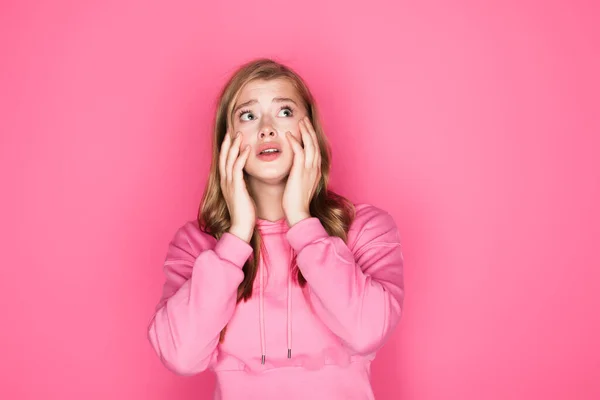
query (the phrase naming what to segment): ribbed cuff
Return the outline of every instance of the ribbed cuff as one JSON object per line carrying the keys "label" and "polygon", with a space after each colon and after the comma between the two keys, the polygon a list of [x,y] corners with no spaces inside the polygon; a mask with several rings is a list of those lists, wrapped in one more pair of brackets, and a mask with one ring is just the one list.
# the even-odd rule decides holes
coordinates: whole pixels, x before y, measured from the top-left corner
{"label": "ribbed cuff", "polygon": [[299,222],[290,228],[287,233],[286,236],[292,248],[298,253],[309,244],[318,240],[319,239],[328,238],[329,235],[322,225],[319,219],[315,217],[310,217]]}
{"label": "ribbed cuff", "polygon": [[253,250],[252,246],[248,243],[234,235],[228,232],[225,232],[218,241],[215,246],[214,251],[219,258],[226,260],[239,267],[242,268],[249,257],[252,254]]}

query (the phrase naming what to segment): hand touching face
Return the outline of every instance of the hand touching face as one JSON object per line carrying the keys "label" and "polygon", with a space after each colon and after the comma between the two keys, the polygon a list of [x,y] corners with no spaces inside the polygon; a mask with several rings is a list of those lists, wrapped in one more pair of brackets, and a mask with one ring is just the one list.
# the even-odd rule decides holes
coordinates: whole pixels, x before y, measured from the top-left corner
{"label": "hand touching face", "polygon": [[291,169],[294,157],[294,152],[285,136],[286,132],[290,132],[292,136],[301,142],[300,121],[307,115],[307,111],[301,98],[292,84],[287,79],[280,78],[271,80],[255,80],[250,82],[243,87],[233,108],[232,134],[241,133],[242,141],[242,147],[249,144],[251,148],[245,170],[251,178],[273,183],[281,182],[287,177]]}

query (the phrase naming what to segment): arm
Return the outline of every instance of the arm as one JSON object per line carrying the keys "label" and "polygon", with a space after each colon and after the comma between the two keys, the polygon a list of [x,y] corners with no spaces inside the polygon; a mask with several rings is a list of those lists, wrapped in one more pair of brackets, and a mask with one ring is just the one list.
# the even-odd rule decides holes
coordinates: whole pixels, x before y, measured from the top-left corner
{"label": "arm", "polygon": [[192,375],[205,370],[215,358],[220,333],[232,316],[235,309],[238,285],[242,282],[244,275],[242,268],[252,251],[252,246],[232,234],[226,233],[215,243],[214,238],[200,231],[197,225],[188,223],[178,231],[169,246],[164,266],[165,280],[162,296],[157,306],[148,328],[148,337],[153,348],[165,366],[176,373],[183,375]]}
{"label": "arm", "polygon": [[398,230],[391,216],[387,213],[372,207],[356,216],[353,235],[355,238],[352,251],[341,238],[329,236],[317,218],[308,218],[292,226],[287,234],[290,244],[297,254],[298,267],[307,281],[308,291],[315,312],[334,334],[341,338],[349,348],[359,354],[373,353],[382,346],[400,319],[404,297],[403,260]]}

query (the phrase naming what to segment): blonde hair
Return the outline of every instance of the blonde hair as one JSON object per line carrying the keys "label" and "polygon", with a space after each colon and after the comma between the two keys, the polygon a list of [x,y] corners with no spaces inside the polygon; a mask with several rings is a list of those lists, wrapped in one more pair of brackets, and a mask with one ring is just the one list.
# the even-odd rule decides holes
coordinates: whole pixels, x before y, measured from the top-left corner
{"label": "blonde hair", "polygon": [[[203,231],[218,239],[229,230],[231,223],[228,209],[220,187],[219,156],[221,145],[233,118],[232,111],[238,96],[244,85],[251,81],[259,79],[264,80],[283,78],[292,83],[303,101],[317,136],[322,161],[320,181],[311,201],[309,209],[311,216],[318,218],[329,235],[338,237],[347,242],[347,233],[355,215],[355,210],[352,202],[328,189],[331,160],[331,151],[320,122],[315,100],[302,78],[290,68],[270,59],[257,59],[242,65],[231,77],[220,94],[217,106],[212,141],[212,160],[208,179],[198,213],[198,221]],[[261,254],[262,242],[258,228],[256,226],[250,243],[254,250],[253,256],[247,260],[243,268],[244,278],[237,290],[237,302],[249,299],[252,295],[253,284]],[[297,281],[302,287],[307,283],[298,269]],[[224,338],[225,329],[222,330],[220,341]]]}

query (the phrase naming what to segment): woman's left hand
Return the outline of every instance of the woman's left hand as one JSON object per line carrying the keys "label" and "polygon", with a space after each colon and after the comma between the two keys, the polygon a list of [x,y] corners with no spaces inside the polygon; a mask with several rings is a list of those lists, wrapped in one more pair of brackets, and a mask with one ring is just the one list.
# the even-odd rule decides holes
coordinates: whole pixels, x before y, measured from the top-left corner
{"label": "woman's left hand", "polygon": [[321,177],[321,155],[316,134],[308,117],[304,117],[299,122],[302,143],[287,131],[286,136],[291,145],[294,155],[293,164],[286,185],[283,196],[282,205],[287,221],[290,227],[304,219],[311,217],[309,209],[310,203]]}

